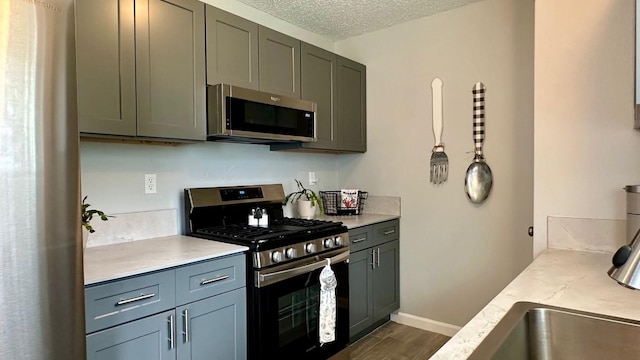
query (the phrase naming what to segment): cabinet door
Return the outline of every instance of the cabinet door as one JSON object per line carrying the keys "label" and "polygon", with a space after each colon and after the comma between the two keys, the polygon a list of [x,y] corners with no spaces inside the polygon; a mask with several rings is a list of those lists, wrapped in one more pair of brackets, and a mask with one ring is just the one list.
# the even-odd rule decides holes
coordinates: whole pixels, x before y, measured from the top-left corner
{"label": "cabinet door", "polygon": [[311,45],[306,43],[302,43],[301,48],[301,95],[302,99],[313,101],[317,103],[316,124],[316,130],[317,142],[302,143],[302,146],[307,148],[332,150],[336,149],[337,144],[337,140],[335,136],[335,125],[334,121],[335,115],[334,100],[336,96],[337,88],[336,78],[337,76],[337,56],[330,52]]}
{"label": "cabinet door", "polygon": [[300,98],[300,41],[294,38],[259,25],[259,86],[261,91],[273,93],[291,97]]}
{"label": "cabinet door", "polygon": [[76,0],[76,46],[79,131],[85,133],[120,135],[136,135],[135,62],[134,25],[134,0]]}
{"label": "cabinet door", "polygon": [[196,0],[137,0],[135,17],[136,21],[136,53],[138,136],[180,139],[204,140],[206,135],[205,108],[205,92],[204,11],[204,4]]}
{"label": "cabinet door", "polygon": [[395,240],[376,247],[376,267],[374,271],[373,300],[373,307],[374,311],[373,318],[374,322],[388,315],[399,308],[399,241]]}
{"label": "cabinet door", "polygon": [[206,5],[206,48],[207,84],[212,85],[220,83],[225,83],[255,90],[259,90],[258,75],[258,25],[250,21],[211,6]]}
{"label": "cabinet door", "polygon": [[350,327],[349,336],[353,337],[373,324],[373,300],[372,296],[373,280],[372,249],[361,250],[350,254],[349,267],[349,321]]}
{"label": "cabinet door", "polygon": [[91,334],[86,337],[87,355],[87,360],[138,360],[142,359],[149,360],[166,360],[175,359],[176,350],[175,345],[171,343],[171,334],[176,339],[175,332],[171,332],[172,318],[176,312],[172,310],[165,312]]}
{"label": "cabinet door", "polygon": [[177,308],[178,324],[178,360],[205,359],[233,360],[246,359],[246,288],[241,288],[233,291],[218,295]]}
{"label": "cabinet door", "polygon": [[338,56],[338,104],[337,135],[338,149],[343,151],[366,152],[366,66],[345,58]]}

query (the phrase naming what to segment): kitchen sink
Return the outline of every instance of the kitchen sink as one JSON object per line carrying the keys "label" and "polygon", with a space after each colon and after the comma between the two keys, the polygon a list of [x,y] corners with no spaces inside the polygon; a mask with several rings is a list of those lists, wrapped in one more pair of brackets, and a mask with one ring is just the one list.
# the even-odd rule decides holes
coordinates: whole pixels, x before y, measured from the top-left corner
{"label": "kitchen sink", "polygon": [[469,359],[516,360],[530,360],[578,359],[582,360],[595,359],[640,359],[640,322],[636,321],[529,302],[517,302],[506,314],[469,357]]}

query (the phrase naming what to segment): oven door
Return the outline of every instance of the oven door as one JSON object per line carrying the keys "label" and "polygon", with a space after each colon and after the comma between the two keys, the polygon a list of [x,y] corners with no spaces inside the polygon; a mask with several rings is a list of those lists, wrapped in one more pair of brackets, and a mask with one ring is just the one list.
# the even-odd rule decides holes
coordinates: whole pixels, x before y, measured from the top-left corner
{"label": "oven door", "polygon": [[[344,348],[348,342],[349,326],[349,315],[348,300],[349,296],[348,271],[349,249],[340,249],[322,255],[300,260],[293,265],[287,264],[265,270],[256,271],[256,309],[253,338],[249,350],[250,359],[279,359],[286,358],[309,359],[326,359]],[[336,298],[336,341],[319,346],[319,307],[320,291],[319,274],[327,263],[327,259],[330,259],[332,269],[337,279]]]}

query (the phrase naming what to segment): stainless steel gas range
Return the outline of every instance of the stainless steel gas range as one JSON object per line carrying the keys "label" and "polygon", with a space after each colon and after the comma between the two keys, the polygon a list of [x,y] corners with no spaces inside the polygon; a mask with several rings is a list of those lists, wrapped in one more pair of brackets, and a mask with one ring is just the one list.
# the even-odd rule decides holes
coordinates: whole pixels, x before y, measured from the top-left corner
{"label": "stainless steel gas range", "polygon": [[[247,254],[247,334],[249,359],[326,359],[346,346],[348,342],[349,290],[348,280],[349,240],[347,229],[341,222],[310,220],[283,217],[282,205],[285,197],[282,184],[263,185],[185,189],[185,218],[187,235],[248,246],[250,250]],[[319,346],[319,301],[320,295],[319,273],[329,260],[338,282],[336,293],[336,341]]]}

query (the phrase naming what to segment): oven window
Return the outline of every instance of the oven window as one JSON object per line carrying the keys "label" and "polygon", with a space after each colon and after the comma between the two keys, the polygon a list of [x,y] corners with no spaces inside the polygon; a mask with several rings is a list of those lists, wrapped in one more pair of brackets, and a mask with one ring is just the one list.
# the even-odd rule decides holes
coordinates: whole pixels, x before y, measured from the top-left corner
{"label": "oven window", "polygon": [[331,264],[338,281],[336,292],[337,317],[336,322],[336,341],[322,346],[319,345],[319,312],[320,290],[319,276],[322,268],[277,282],[264,287],[254,289],[251,308],[255,309],[255,313],[248,318],[249,334],[249,359],[254,360],[291,359],[301,359],[308,360],[327,359],[346,345],[349,339],[349,281],[348,266],[346,262]]}
{"label": "oven window", "polygon": [[290,293],[278,299],[278,310],[279,346],[282,347],[292,342],[316,333],[318,328],[318,320],[320,289],[320,285],[318,284]]}

